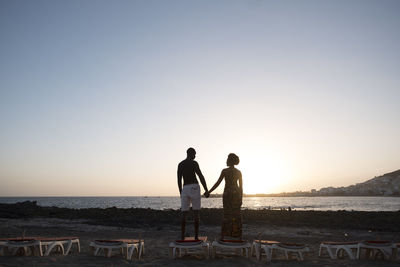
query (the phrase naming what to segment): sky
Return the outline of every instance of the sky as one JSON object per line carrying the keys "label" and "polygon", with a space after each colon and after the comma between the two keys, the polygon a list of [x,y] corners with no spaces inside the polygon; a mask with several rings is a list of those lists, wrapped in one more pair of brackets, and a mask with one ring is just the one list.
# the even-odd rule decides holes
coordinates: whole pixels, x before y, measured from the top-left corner
{"label": "sky", "polygon": [[[2,0],[0,8],[0,196],[179,196],[176,173],[178,163],[186,157],[186,149],[193,146],[197,152],[196,158],[210,188],[217,180],[230,152],[239,155],[245,193],[270,193],[304,191],[330,186],[349,186],[400,168],[400,30],[400,2],[387,0],[289,1],[232,0],[202,1],[128,1],[118,0],[56,1]],[[224,191],[222,183],[215,193]]]}

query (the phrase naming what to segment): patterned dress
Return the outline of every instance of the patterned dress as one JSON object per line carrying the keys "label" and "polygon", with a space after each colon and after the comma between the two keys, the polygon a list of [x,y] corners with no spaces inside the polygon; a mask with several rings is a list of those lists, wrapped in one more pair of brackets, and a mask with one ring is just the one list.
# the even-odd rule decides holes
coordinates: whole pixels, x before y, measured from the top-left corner
{"label": "patterned dress", "polygon": [[241,212],[242,198],[242,194],[240,189],[238,185],[238,181],[239,177],[236,169],[227,169],[225,177],[225,187],[223,195],[223,219],[221,233],[222,238],[229,237],[241,239],[242,237],[242,219]]}

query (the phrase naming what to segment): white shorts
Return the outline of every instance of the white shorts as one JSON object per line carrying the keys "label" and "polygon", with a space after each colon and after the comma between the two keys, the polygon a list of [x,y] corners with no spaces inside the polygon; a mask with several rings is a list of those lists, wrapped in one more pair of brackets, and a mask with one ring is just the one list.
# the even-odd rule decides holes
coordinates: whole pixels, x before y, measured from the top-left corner
{"label": "white shorts", "polygon": [[197,184],[190,184],[188,185],[184,185],[182,190],[181,199],[181,211],[189,211],[190,207],[190,202],[192,202],[192,206],[193,210],[200,210],[201,206],[200,186]]}

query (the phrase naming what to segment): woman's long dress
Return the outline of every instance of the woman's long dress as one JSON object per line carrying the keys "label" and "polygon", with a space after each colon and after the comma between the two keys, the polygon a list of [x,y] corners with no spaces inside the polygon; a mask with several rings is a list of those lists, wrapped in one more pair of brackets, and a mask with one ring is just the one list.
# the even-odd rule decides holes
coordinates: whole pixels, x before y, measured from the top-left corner
{"label": "woman's long dress", "polygon": [[241,212],[242,198],[242,194],[240,189],[238,185],[238,175],[234,169],[228,169],[225,178],[225,187],[223,195],[223,212],[224,210],[223,219],[221,233],[222,238],[229,237],[237,238],[242,239],[242,219]]}

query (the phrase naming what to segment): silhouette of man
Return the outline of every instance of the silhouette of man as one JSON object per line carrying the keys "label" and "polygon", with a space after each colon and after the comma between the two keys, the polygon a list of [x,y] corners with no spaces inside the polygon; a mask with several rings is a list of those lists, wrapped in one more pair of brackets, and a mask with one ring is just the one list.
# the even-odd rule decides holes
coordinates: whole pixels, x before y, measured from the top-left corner
{"label": "silhouette of man", "polygon": [[[181,198],[181,209],[182,213],[181,230],[181,236],[183,241],[185,237],[185,230],[186,220],[187,214],[190,208],[190,201],[192,204],[192,208],[194,212],[194,217],[195,239],[198,240],[199,224],[199,211],[201,207],[201,200],[200,187],[197,180],[196,173],[200,180],[206,193],[208,191],[206,182],[197,162],[195,160],[196,152],[194,148],[188,148],[187,151],[187,155],[186,159],[179,163],[178,168],[177,174],[178,186]],[[182,177],[184,182],[182,188]]]}

